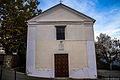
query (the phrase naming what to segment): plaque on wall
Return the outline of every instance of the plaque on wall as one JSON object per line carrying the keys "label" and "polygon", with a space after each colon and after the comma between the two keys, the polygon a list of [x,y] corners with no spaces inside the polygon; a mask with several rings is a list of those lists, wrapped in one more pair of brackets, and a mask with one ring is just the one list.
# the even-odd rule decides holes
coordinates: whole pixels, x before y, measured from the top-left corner
{"label": "plaque on wall", "polygon": [[59,49],[57,50],[64,50],[64,45],[62,41],[61,41],[59,45]]}

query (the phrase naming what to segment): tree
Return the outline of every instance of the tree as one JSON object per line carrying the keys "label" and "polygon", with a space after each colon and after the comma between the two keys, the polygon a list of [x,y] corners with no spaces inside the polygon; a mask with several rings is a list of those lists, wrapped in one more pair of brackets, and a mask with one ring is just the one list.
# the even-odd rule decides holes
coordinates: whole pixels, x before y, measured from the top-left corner
{"label": "tree", "polygon": [[0,0],[0,20],[1,24],[0,31],[0,42],[5,50],[6,54],[12,54],[13,52],[17,52],[18,54],[22,54],[26,53],[27,39],[27,25],[25,21],[41,13],[41,10],[36,7],[40,4],[39,3],[37,0]]}
{"label": "tree", "polygon": [[120,63],[120,41],[119,40],[115,38],[116,39],[111,39],[111,37],[105,34],[103,34],[101,33],[98,37],[97,35],[97,40],[96,45],[95,43],[97,57],[98,59],[106,61],[110,66],[110,70],[112,70],[112,63],[116,61],[116,62]]}

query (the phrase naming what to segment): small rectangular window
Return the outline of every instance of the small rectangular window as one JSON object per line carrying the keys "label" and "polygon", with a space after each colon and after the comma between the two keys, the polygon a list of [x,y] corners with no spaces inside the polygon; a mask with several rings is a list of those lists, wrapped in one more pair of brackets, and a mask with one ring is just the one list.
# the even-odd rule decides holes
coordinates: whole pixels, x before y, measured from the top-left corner
{"label": "small rectangular window", "polygon": [[65,40],[65,26],[56,26],[56,39],[59,40]]}

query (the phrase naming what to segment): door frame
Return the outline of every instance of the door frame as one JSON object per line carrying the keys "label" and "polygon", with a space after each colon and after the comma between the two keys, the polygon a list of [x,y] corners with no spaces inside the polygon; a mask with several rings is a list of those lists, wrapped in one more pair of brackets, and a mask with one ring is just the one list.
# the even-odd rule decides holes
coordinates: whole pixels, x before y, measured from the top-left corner
{"label": "door frame", "polygon": [[56,78],[55,75],[55,55],[58,54],[67,54],[68,56],[68,79],[70,76],[70,69],[69,65],[70,67],[69,63],[69,59],[70,61],[68,53],[55,53],[53,56],[53,77]]}

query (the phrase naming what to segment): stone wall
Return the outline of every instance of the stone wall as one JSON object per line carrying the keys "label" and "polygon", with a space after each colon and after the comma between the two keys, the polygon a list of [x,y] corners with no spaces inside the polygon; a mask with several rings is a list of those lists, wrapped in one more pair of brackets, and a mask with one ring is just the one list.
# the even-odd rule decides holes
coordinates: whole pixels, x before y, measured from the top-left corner
{"label": "stone wall", "polygon": [[8,69],[12,68],[13,58],[13,56],[11,55],[5,55],[4,58],[3,67],[7,69]]}

